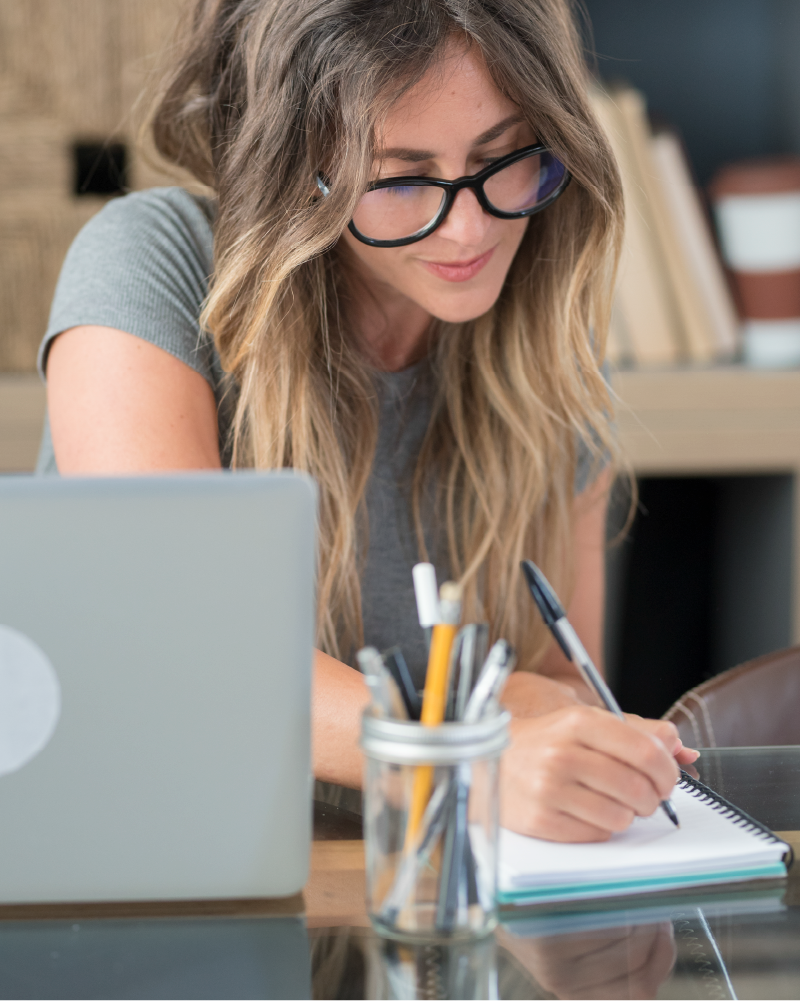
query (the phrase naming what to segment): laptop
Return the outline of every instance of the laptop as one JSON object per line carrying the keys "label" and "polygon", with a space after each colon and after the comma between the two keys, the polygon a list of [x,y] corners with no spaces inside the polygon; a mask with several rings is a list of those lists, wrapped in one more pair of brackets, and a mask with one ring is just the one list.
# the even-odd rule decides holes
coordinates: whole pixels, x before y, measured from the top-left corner
{"label": "laptop", "polygon": [[93,901],[202,900],[291,896],[307,881],[311,831],[310,686],[313,641],[316,495],[312,480],[299,474],[242,472],[109,478],[0,477],[0,813],[3,829],[0,856],[0,904]]}

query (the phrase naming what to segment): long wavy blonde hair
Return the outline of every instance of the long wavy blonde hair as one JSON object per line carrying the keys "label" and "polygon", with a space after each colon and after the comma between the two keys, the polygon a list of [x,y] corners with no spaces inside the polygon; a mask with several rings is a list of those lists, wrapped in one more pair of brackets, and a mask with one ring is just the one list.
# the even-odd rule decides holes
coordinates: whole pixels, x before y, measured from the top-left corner
{"label": "long wavy blonde hair", "polygon": [[[306,469],[319,484],[318,644],[333,656],[348,656],[363,637],[359,568],[366,546],[365,492],[376,448],[378,412],[374,374],[348,318],[348,272],[338,242],[370,177],[376,136],[387,110],[441,58],[454,33],[479,50],[497,87],[520,108],[535,132],[568,167],[574,181],[556,204],[532,218],[495,307],[474,321],[457,324],[435,322],[431,332],[431,362],[437,388],[431,419],[414,474],[412,508],[423,558],[422,497],[433,483],[437,521],[444,528],[452,573],[465,585],[465,615],[483,619],[517,646],[522,667],[534,667],[547,641],[520,580],[519,560],[530,555],[567,594],[571,585],[571,519],[578,440],[584,440],[598,464],[616,452],[609,424],[611,405],[601,370],[622,224],[621,188],[613,156],[588,104],[586,71],[570,0],[198,0],[161,90],[152,122],[157,149],[217,192],[214,275],[202,319],[239,391],[232,442],[235,466]],[[321,169],[330,180],[331,197],[318,198],[313,179]]]}

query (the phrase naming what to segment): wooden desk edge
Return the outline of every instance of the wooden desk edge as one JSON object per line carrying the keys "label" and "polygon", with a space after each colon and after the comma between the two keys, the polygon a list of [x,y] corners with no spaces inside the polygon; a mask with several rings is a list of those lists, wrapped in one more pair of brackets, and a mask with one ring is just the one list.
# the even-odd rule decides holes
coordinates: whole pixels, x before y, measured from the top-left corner
{"label": "wooden desk edge", "polygon": [[169,900],[36,903],[0,904],[0,921],[51,920],[80,920],[121,918],[228,917],[302,916],[305,912],[305,901],[302,892],[288,897],[191,900]]}

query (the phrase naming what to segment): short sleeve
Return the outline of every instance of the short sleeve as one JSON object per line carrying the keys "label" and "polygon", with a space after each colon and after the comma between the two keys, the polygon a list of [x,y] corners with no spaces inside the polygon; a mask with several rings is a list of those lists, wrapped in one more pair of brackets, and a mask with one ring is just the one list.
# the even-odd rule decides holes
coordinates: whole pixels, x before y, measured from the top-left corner
{"label": "short sleeve", "polygon": [[117,328],[161,347],[203,375],[217,393],[221,374],[212,342],[200,331],[199,318],[213,264],[212,204],[176,187],[133,193],[108,203],[78,234],[66,256],[54,296],[48,326],[39,354],[39,372],[45,377],[48,351],[53,339],[68,328],[83,325],[96,325]]}

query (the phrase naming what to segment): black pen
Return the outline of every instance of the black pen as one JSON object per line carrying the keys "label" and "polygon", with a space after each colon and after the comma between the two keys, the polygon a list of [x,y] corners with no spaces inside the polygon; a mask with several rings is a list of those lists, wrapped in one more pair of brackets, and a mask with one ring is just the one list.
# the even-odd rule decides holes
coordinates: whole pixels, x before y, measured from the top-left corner
{"label": "black pen", "polygon": [[[546,578],[535,564],[530,560],[523,560],[521,566],[532,596],[545,622],[568,659],[576,664],[588,686],[595,691],[609,711],[624,720],[624,715],[612,693],[586,651],[568,620],[564,609]],[[669,800],[664,800],[660,804],[665,813],[675,826],[680,826],[678,818]]]}

